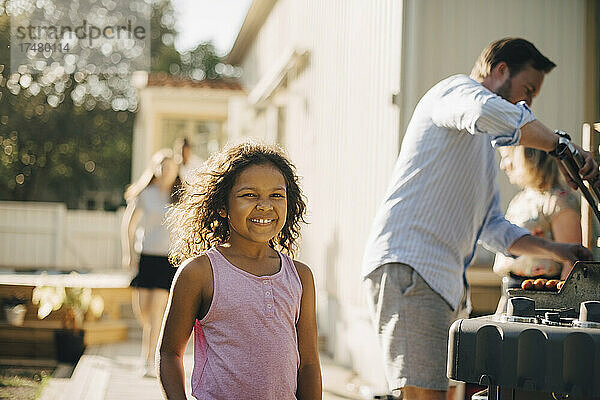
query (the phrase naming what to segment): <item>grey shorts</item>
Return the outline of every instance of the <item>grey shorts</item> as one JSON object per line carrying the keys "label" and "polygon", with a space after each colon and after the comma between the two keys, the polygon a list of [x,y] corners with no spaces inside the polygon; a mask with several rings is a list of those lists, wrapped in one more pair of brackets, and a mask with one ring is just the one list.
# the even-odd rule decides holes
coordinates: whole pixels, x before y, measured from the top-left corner
{"label": "grey shorts", "polygon": [[449,383],[446,373],[448,345],[448,331],[451,324],[457,319],[466,317],[466,291],[457,310],[453,310],[447,302],[427,284],[419,274],[408,265],[399,263],[391,263],[379,267],[365,278],[366,293],[371,315],[377,332],[384,358],[386,377],[391,391],[410,386],[434,390],[447,390]]}

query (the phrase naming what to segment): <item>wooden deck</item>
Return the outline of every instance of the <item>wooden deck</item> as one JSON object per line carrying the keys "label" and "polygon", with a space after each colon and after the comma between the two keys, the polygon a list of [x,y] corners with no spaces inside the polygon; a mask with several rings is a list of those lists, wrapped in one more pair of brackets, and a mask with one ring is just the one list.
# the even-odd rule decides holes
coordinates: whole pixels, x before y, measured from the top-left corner
{"label": "wooden deck", "polygon": [[[92,288],[92,293],[101,296],[104,301],[104,314],[114,320],[120,320],[122,304],[130,304],[132,295],[129,285],[131,278],[129,274],[123,272],[107,274],[90,273],[73,275],[65,274],[56,274],[42,275],[38,273],[0,273],[0,298],[7,298],[13,296],[30,300],[34,288],[39,285],[70,287],[85,287]],[[29,301],[26,320],[36,320],[37,307]],[[45,319],[49,320],[61,320],[64,311],[60,310],[54,312]]]}
{"label": "wooden deck", "polygon": [[[137,399],[154,400],[162,399],[157,379],[144,377],[139,360],[141,331],[133,318],[131,308],[131,292],[129,286],[130,277],[125,274],[106,274],[52,275],[20,274],[0,274],[0,297],[8,297],[12,295],[29,299],[34,286],[39,284],[93,288],[93,292],[102,296],[105,302],[105,314],[109,320],[87,323],[90,329],[86,351],[75,368],[70,378],[58,377],[51,379],[41,395],[40,400],[129,400]],[[361,382],[353,372],[336,364],[322,356],[322,367],[325,390],[323,400],[363,399],[368,386]],[[50,332],[59,326],[62,310],[52,313],[46,320],[38,321],[36,317],[37,308],[29,303],[25,327],[9,327],[5,324],[0,327],[6,329],[5,336],[11,340],[25,340],[24,332],[33,335],[46,335],[46,341],[39,337],[32,338],[36,346],[52,351]],[[187,392],[191,400],[190,376],[193,365],[193,354],[190,340],[184,358],[186,376]],[[41,354],[39,349],[25,346],[34,350],[34,357],[30,354],[21,355],[31,357],[53,358],[53,354]],[[114,342],[123,339],[128,330],[123,327],[123,323],[129,327],[129,337],[126,341]],[[19,332],[8,332],[9,328]],[[4,348],[7,356],[11,352]],[[4,341],[0,334],[0,344]],[[11,349],[16,344],[10,343]]]}
{"label": "wooden deck", "polygon": [[[140,344],[139,340],[133,339],[124,342],[89,346],[74,371],[70,379],[52,379],[40,398],[42,400],[130,400],[136,399],[153,400],[162,400],[160,389],[156,379],[143,377],[139,367],[139,358]],[[351,371],[335,364],[324,356],[322,363],[325,390],[323,400],[365,399],[359,392],[363,392],[369,388],[359,381],[355,374]],[[193,365],[193,354],[190,340],[184,358],[188,399],[191,399],[190,376]]]}
{"label": "wooden deck", "polygon": [[85,339],[86,345],[92,345],[116,342],[127,340],[129,321],[123,318],[123,311],[131,315],[131,290],[129,286],[130,279],[128,275],[123,273],[115,274],[79,274],[75,275],[63,274],[42,275],[35,273],[0,273],[0,299],[9,298],[13,296],[26,300],[27,311],[24,324],[20,326],[12,326],[5,322],[4,311],[0,309],[0,357],[10,357],[40,359],[56,359],[54,332],[62,329],[62,321],[66,312],[65,307],[53,312],[46,318],[40,321],[37,317],[37,306],[31,303],[33,289],[38,285],[50,285],[68,287],[91,287],[93,293],[101,296],[104,301],[104,314],[100,320],[84,322]]}
{"label": "wooden deck", "polygon": [[[139,360],[140,344],[139,340],[131,339],[125,342],[88,346],[85,353],[77,365],[70,379],[51,380],[41,396],[41,400],[110,400],[137,399],[158,400],[162,399],[157,379],[143,377]],[[188,383],[193,361],[191,349],[189,345],[184,359]]]}

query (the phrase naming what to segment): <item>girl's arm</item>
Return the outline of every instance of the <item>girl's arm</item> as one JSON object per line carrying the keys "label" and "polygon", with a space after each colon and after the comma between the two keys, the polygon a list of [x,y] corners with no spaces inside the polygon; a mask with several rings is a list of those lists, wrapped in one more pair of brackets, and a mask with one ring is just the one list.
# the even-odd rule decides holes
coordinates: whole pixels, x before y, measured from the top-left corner
{"label": "girl's arm", "polygon": [[198,313],[202,304],[203,294],[209,290],[212,297],[212,273],[207,255],[185,261],[180,267],[175,278],[175,282],[171,290],[159,341],[159,351],[158,364],[160,385],[165,399],[185,400],[185,376],[183,362],[183,355]]}
{"label": "girl's arm", "polygon": [[[553,237],[556,242],[569,243],[582,243],[582,238],[580,216],[574,209],[566,209],[560,212],[552,219],[551,226]],[[572,267],[572,264],[564,261],[561,275],[561,279],[566,279]]]}
{"label": "girl's arm", "polygon": [[141,211],[136,206],[136,202],[131,200],[128,204],[124,214],[121,226],[122,261],[123,268],[129,268],[133,266],[134,260],[134,238],[136,229],[141,217]]}
{"label": "girl's arm", "polygon": [[300,364],[298,372],[297,385],[297,391],[296,395],[299,400],[307,399],[314,400],[322,398],[322,382],[320,364],[318,352],[318,338],[316,318],[315,297],[315,291],[313,275],[309,267],[302,263],[294,261],[303,288],[300,313],[297,325],[298,343],[300,358]]}

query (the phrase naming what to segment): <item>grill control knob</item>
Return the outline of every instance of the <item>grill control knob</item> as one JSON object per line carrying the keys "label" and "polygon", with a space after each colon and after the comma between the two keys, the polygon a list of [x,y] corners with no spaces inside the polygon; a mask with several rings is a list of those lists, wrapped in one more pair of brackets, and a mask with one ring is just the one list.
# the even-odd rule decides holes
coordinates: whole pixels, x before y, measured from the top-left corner
{"label": "grill control knob", "polygon": [[600,323],[600,301],[588,301],[586,302],[582,302],[580,306],[579,321],[589,322]]}
{"label": "grill control knob", "polygon": [[558,312],[546,312],[544,316],[545,320],[546,320],[550,322],[559,323],[560,321],[560,313]]}
{"label": "grill control knob", "polygon": [[522,317],[535,317],[535,303],[532,299],[525,297],[514,297],[510,298],[508,302],[506,316]]}

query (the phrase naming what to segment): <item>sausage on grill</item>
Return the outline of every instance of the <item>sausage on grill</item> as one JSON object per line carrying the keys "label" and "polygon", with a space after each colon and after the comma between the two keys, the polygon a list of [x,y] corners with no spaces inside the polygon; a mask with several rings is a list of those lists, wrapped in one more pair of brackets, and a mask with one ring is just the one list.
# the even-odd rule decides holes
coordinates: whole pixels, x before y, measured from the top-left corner
{"label": "sausage on grill", "polygon": [[532,279],[527,279],[522,282],[521,287],[524,290],[532,290],[534,286],[534,280]]}
{"label": "sausage on grill", "polygon": [[556,291],[557,285],[559,282],[560,281],[555,279],[551,279],[546,282],[545,288],[550,291]]}
{"label": "sausage on grill", "polygon": [[545,287],[547,280],[542,278],[539,278],[535,280],[533,284],[535,289],[536,290],[543,290]]}

